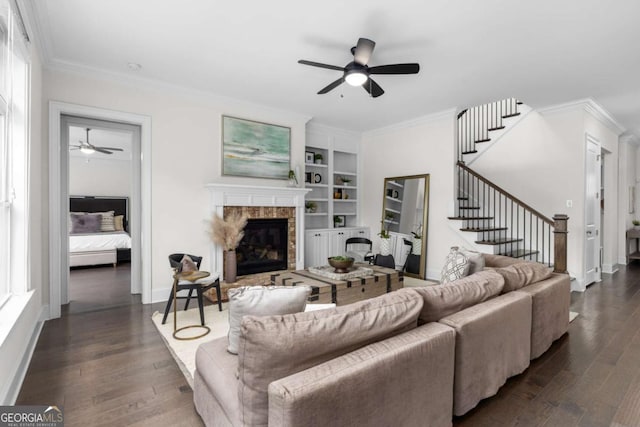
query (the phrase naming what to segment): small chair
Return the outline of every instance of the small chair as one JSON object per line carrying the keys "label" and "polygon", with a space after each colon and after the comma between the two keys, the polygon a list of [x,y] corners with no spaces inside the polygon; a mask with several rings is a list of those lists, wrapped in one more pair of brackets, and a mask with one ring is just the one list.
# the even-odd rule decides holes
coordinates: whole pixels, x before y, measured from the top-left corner
{"label": "small chair", "polygon": [[[346,240],[345,245],[345,255],[353,257],[356,262],[360,261],[369,262],[373,259],[372,246],[372,242],[370,239],[362,237],[351,237]],[[360,245],[353,249],[349,249],[349,245]],[[362,245],[369,245],[368,249],[362,249]]]}
{"label": "small chair", "polygon": [[[219,311],[222,311],[221,292],[219,278],[214,273],[212,275],[203,279],[196,280],[195,282],[185,280],[181,280],[176,284],[177,292],[184,290],[189,290],[188,296],[175,297],[178,299],[186,299],[184,310],[187,310],[194,290],[196,291],[200,314],[201,323],[204,327],[204,314],[203,293],[211,288],[215,288],[218,302]],[[186,254],[177,253],[169,255],[169,261],[171,266],[176,274],[182,272],[182,260],[185,255],[188,255],[196,264],[199,270],[202,257]],[[173,290],[172,286],[163,317],[162,324],[165,324],[169,312],[174,298]]]}
{"label": "small chair", "polygon": [[376,265],[393,269],[395,269],[395,261],[393,255],[385,255],[377,254],[374,261],[374,265]]}

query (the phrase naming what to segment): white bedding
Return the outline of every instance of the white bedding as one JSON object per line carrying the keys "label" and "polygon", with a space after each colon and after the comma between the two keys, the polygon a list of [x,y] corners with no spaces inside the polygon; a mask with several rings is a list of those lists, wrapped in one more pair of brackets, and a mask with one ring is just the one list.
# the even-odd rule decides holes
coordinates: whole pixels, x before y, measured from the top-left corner
{"label": "white bedding", "polygon": [[128,233],[121,231],[119,232],[105,232],[86,234],[73,234],[69,236],[69,252],[71,253],[117,249],[131,248],[131,238]]}

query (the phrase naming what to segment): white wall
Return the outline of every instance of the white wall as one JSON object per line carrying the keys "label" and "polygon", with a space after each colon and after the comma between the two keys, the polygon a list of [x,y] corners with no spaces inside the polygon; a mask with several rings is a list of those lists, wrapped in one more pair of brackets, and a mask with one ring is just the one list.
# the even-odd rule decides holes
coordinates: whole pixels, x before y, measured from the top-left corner
{"label": "white wall", "polygon": [[[44,76],[44,99],[59,101],[152,116],[152,152],[142,154],[151,157],[152,183],[152,284],[154,301],[166,300],[171,282],[167,256],[175,252],[188,252],[209,257],[209,241],[206,232],[209,215],[209,196],[203,185],[214,181],[263,186],[286,186],[286,181],[221,176],[221,118],[223,114],[291,127],[291,143],[292,167],[304,165],[305,128],[306,116],[241,102],[163,86],[154,87],[137,83],[116,82],[105,78],[48,69]],[[209,266],[209,259],[204,259],[203,266]]]}
{"label": "white wall", "polygon": [[[618,157],[617,134],[608,128],[586,111],[583,105],[577,105],[570,108],[558,109],[544,113],[532,112],[473,163],[472,168],[506,190],[549,217],[560,212],[569,215],[568,254],[568,269],[571,275],[577,278],[578,285],[582,286],[584,263],[584,243],[585,139],[587,132],[599,140],[603,148],[609,151],[612,160]],[[616,202],[607,204],[607,212],[603,229],[606,247],[604,264],[616,265],[618,247],[617,216],[618,208]],[[607,162],[605,182],[609,186],[605,192],[612,195],[618,194],[618,169],[616,161]],[[572,200],[572,208],[567,207],[567,200]]]}
{"label": "white wall", "polygon": [[391,177],[430,173],[427,257],[427,277],[439,280],[440,272],[450,246],[463,244],[458,235],[450,228],[448,218],[453,212],[455,156],[454,152],[455,112],[451,111],[444,114],[427,117],[418,120],[363,134],[360,150],[360,159],[363,171],[362,175],[361,218],[362,224],[371,228],[375,249],[379,248],[379,239],[375,237],[381,226],[384,183],[385,177]]}
{"label": "white wall", "polygon": [[131,197],[132,173],[132,161],[103,159],[97,157],[88,159],[78,156],[70,156],[69,161],[69,195],[74,196],[79,195],[102,196]]}

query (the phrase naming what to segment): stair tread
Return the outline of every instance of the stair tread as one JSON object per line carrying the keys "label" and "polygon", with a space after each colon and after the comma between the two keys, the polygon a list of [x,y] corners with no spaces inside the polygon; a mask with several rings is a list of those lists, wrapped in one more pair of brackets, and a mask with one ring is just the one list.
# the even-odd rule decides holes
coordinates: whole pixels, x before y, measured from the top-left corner
{"label": "stair tread", "polygon": [[455,217],[448,217],[448,219],[453,220],[485,220],[494,219],[494,217],[464,217],[459,216]]}
{"label": "stair tread", "polygon": [[477,153],[477,150],[472,150],[474,151],[470,151],[462,152],[463,156],[465,154],[470,154]]}
{"label": "stair tread", "polygon": [[474,141],[474,143],[480,143],[489,142],[492,140],[489,138],[485,139],[483,139]]}
{"label": "stair tread", "polygon": [[457,200],[469,200],[468,197],[458,197]]}
{"label": "stair tread", "polygon": [[539,251],[533,250],[528,250],[521,249],[510,252],[508,252],[499,254],[499,255],[512,257],[513,258],[520,258],[532,255],[539,253]]}
{"label": "stair tread", "polygon": [[505,126],[497,126],[499,127],[488,128],[488,131],[493,131],[505,129]]}
{"label": "stair tread", "polygon": [[522,113],[518,112],[517,113],[507,114],[508,115],[503,115],[502,118],[508,118],[518,116]]}
{"label": "stair tread", "polygon": [[469,232],[482,232],[499,231],[508,230],[508,228],[506,227],[499,227],[495,228],[463,228],[459,229],[462,231]]}
{"label": "stair tread", "polygon": [[516,239],[507,238],[503,239],[498,239],[494,241],[476,241],[475,243],[479,244],[490,245],[495,245],[513,243],[523,241],[523,239]]}
{"label": "stair tread", "polygon": [[481,208],[477,206],[471,206],[469,207],[460,207],[457,209],[463,210],[461,209],[470,210],[478,210]]}

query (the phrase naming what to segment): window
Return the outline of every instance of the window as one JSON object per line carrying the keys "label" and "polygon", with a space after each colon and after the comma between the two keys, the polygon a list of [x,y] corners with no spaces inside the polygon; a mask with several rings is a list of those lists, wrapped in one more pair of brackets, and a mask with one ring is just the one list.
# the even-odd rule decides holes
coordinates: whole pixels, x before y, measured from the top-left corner
{"label": "window", "polygon": [[27,223],[27,174],[29,90],[30,72],[27,49],[21,20],[15,6],[7,0],[0,0],[0,306],[7,300],[11,293],[27,290]]}

